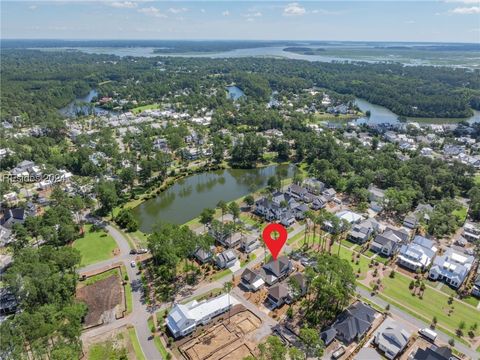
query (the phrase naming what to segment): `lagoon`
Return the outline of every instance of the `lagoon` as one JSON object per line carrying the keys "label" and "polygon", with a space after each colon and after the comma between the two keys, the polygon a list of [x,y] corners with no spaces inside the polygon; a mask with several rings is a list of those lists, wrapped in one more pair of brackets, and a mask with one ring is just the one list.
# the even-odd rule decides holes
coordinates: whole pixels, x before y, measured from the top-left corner
{"label": "lagoon", "polygon": [[283,179],[293,176],[294,165],[274,165],[266,167],[253,169],[227,169],[196,174],[177,181],[177,182],[165,191],[154,198],[148,200],[133,209],[134,216],[139,222],[140,230],[147,233],[151,232],[155,225],[164,223],[183,224],[200,215],[201,211],[206,208],[215,208],[216,204],[221,200],[228,202],[239,198],[264,188],[267,184],[268,178],[274,175],[278,175]]}

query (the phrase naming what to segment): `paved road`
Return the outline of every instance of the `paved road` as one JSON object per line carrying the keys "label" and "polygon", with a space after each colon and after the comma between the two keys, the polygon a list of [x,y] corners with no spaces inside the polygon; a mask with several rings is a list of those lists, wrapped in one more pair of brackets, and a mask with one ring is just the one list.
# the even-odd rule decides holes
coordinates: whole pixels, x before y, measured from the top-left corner
{"label": "paved road", "polygon": [[[395,315],[405,320],[414,325],[419,329],[431,326],[430,325],[407,313],[398,308],[391,304],[390,305],[390,312]],[[363,297],[383,308],[385,308],[388,302],[382,299],[377,296],[372,296],[370,292],[360,287],[357,287],[357,292]],[[479,355],[476,351],[465,345],[457,341],[456,340],[455,346],[458,350],[462,352],[468,356],[472,359],[478,359]],[[438,338],[447,343],[451,337],[437,329],[434,331],[438,333]]]}
{"label": "paved road", "polygon": [[153,340],[149,340],[151,333],[148,327],[147,319],[152,315],[153,310],[148,310],[143,299],[143,292],[141,284],[140,276],[137,272],[137,269],[130,266],[130,262],[135,259],[135,255],[129,255],[130,248],[128,243],[124,236],[118,230],[111,226],[107,226],[107,230],[117,243],[120,250],[120,254],[112,259],[87,266],[78,271],[83,273],[101,269],[119,262],[123,262],[126,268],[132,289],[133,308],[131,313],[123,318],[93,329],[86,331],[82,333],[82,339],[92,337],[118,328],[122,326],[130,324],[134,326],[143,352],[147,360],[161,360],[162,357],[155,346]]}

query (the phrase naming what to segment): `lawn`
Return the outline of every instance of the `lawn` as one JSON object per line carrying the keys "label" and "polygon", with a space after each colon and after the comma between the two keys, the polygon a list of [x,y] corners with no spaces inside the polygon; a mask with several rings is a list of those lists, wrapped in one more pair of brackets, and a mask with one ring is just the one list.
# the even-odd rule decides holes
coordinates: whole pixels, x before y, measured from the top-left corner
{"label": "lawn", "polygon": [[242,260],[240,264],[241,267],[243,267],[249,263],[256,259],[256,254],[253,254],[253,253],[249,255],[249,259],[248,261],[246,260]]}
{"label": "lawn", "polygon": [[409,286],[411,279],[397,272],[395,278],[384,277],[382,281],[384,288],[381,294],[388,296],[391,299],[416,313],[415,317],[420,317],[429,323],[435,315],[438,321],[438,325],[454,332],[461,321],[465,322],[467,329],[475,322],[480,323],[480,314],[470,307],[456,300],[453,301],[454,310],[449,317],[448,311],[451,307],[448,303],[449,296],[433,289],[426,287],[422,300],[417,296],[412,296]]}
{"label": "lawn", "polygon": [[91,225],[85,225],[85,233],[83,237],[74,241],[73,246],[75,249],[79,250],[82,257],[80,266],[85,266],[109,259],[114,256],[114,250],[118,247],[113,237],[104,231],[91,232]]}
{"label": "lawn", "polygon": [[[357,258],[355,258],[355,262],[351,262],[353,252],[345,247],[340,247],[340,258],[347,260],[353,268],[355,275],[360,269],[360,275],[358,279],[363,279],[368,271],[369,267],[370,260],[364,256],[361,255],[359,259],[357,265]],[[338,245],[334,244],[332,248],[332,254],[338,254]]]}
{"label": "lawn", "polygon": [[140,345],[138,339],[135,328],[132,327],[128,329],[129,333],[129,336],[133,346],[137,360],[145,360],[145,357]]}
{"label": "lawn", "polygon": [[88,277],[85,281],[79,283],[79,285],[81,285],[86,286],[91,285],[99,281],[107,278],[113,275],[117,275],[120,279],[120,273],[118,272],[118,268],[113,268],[113,269]]}
{"label": "lawn", "polygon": [[465,222],[467,215],[467,208],[463,207],[459,208],[461,209],[455,210],[452,212],[452,216],[453,214],[461,223]]}
{"label": "lawn", "polygon": [[220,279],[232,273],[230,269],[226,269],[222,271],[220,271],[218,272],[211,276],[210,275],[210,280],[215,281]]}
{"label": "lawn", "polygon": [[158,109],[160,108],[160,104],[147,104],[149,105],[145,105],[137,107],[132,109],[131,112],[137,114],[143,111],[147,110],[151,110]]}
{"label": "lawn", "polygon": [[467,303],[475,307],[477,307],[480,301],[479,299],[473,296],[469,296],[462,299],[462,300]]}
{"label": "lawn", "polygon": [[[131,289],[131,286],[130,281],[126,281],[126,284],[124,288],[125,289],[126,307],[126,314],[130,314],[133,310],[132,287]],[[122,265],[121,270],[122,270],[122,274],[125,276],[127,273],[126,269],[124,265]]]}
{"label": "lawn", "polygon": [[480,174],[479,174],[474,177],[474,181],[476,185],[480,185]]}

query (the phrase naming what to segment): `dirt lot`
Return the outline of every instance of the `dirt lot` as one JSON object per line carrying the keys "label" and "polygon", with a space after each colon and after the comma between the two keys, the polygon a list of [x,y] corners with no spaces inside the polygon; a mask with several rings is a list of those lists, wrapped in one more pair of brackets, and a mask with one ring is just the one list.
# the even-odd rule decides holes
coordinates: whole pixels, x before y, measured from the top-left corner
{"label": "dirt lot", "polygon": [[191,340],[180,345],[178,349],[185,359],[194,360],[216,360],[225,359],[240,360],[251,354],[250,348],[255,345],[245,343],[245,335],[259,328],[261,324],[261,320],[248,310],[246,310],[235,314],[219,323],[203,331]]}
{"label": "dirt lot", "polygon": [[97,360],[98,356],[93,355],[99,353],[98,348],[101,347],[107,347],[111,346],[115,349],[126,349],[128,360],[135,360],[136,358],[133,346],[130,340],[127,327],[125,326],[118,329],[113,330],[109,332],[90,338],[86,341],[83,342],[83,351],[85,356],[81,359]]}
{"label": "dirt lot", "polygon": [[104,279],[99,280],[89,285],[77,288],[76,299],[86,303],[88,307],[88,312],[85,318],[84,326],[87,328],[109,322],[115,319],[116,316],[120,315],[124,308],[124,304],[123,287],[119,275],[114,274]]}

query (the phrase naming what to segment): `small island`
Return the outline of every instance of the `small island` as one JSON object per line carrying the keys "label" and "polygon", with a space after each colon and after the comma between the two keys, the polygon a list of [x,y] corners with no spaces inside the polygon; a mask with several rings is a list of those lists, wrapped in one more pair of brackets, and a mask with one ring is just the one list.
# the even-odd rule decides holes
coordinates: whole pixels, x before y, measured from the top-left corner
{"label": "small island", "polygon": [[322,48],[298,47],[287,47],[283,49],[283,51],[295,53],[303,55],[317,55],[322,54],[326,50]]}

